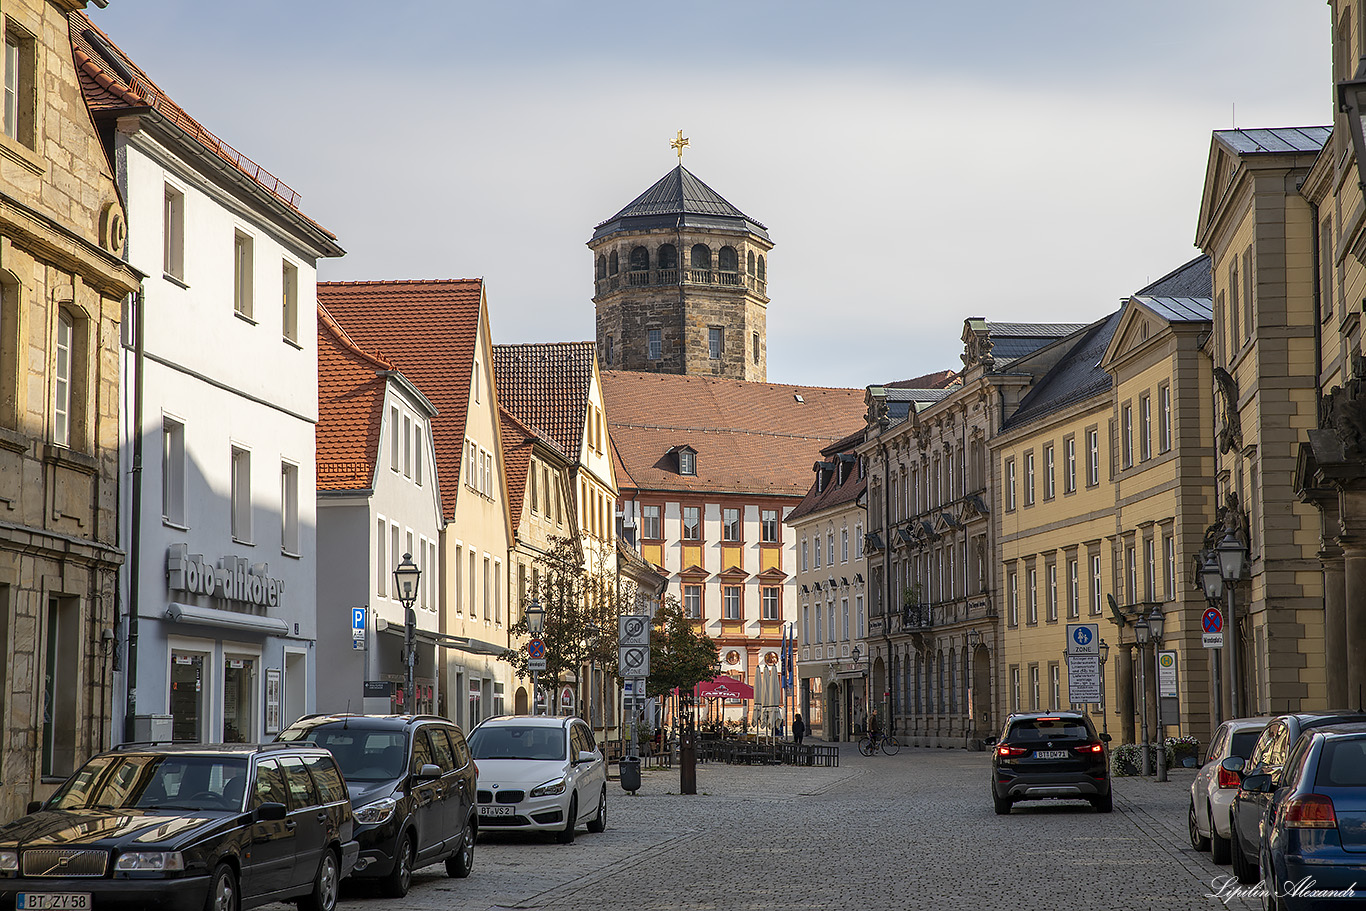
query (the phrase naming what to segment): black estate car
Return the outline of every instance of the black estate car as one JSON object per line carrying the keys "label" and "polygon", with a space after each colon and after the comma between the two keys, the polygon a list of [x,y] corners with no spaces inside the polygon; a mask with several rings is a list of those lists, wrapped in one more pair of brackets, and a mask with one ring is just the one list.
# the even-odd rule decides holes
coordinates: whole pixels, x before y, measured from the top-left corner
{"label": "black estate car", "polygon": [[402,897],[409,891],[413,871],[444,859],[448,875],[465,878],[471,871],[478,828],[475,803],[477,770],[462,732],[453,722],[439,716],[337,714],[305,716],[278,735],[281,741],[314,743],[331,751],[343,771],[355,813],[360,855],[352,874],[357,878],[378,878],[389,897]]}
{"label": "black estate car", "polygon": [[129,745],[92,757],[46,802],[30,804],[30,814],[0,828],[0,906],[35,911],[117,908],[234,911],[281,900],[295,900],[304,911],[330,911],[336,906],[339,882],[357,858],[350,802],[338,766],[326,750],[295,745]]}
{"label": "black estate car", "polygon": [[1099,812],[1110,812],[1112,808],[1111,781],[1109,771],[1108,734],[1098,734],[1087,714],[1070,712],[1016,713],[1007,717],[1000,738],[988,742],[994,744],[991,787],[994,807],[996,814],[1008,814],[1014,801],[1045,799],[1088,799]]}

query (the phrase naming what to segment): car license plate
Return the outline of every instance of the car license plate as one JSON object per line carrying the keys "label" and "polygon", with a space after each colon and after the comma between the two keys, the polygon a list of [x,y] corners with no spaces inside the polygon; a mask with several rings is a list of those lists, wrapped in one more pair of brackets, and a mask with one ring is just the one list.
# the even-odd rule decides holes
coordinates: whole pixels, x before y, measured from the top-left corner
{"label": "car license plate", "polygon": [[511,806],[503,806],[481,805],[479,811],[479,816],[510,816],[515,815],[515,808]]}
{"label": "car license plate", "polygon": [[1034,757],[1038,759],[1046,759],[1053,760],[1068,759],[1069,753],[1064,750],[1044,750],[1035,752]]}
{"label": "car license plate", "polygon": [[17,911],[84,911],[91,908],[91,893],[18,893],[16,904]]}

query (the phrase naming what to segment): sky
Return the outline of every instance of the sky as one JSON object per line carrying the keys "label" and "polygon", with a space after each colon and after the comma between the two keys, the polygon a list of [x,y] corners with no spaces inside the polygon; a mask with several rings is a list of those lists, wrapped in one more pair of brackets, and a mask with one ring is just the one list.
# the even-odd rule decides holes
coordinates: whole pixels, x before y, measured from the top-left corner
{"label": "sky", "polygon": [[167,94],[210,130],[302,193],[301,210],[336,234],[347,255],[318,264],[320,281],[484,277],[495,343],[594,339],[591,231],[678,163],[668,144],[680,128],[690,141],[683,164],[769,232],[768,379],[783,384],[858,387],[960,367],[962,320],[1091,322],[1114,310],[1125,296],[1197,255],[1194,234],[1212,130],[1331,124],[1330,15],[1324,0],[1152,0],[1128,4],[1058,1],[693,0],[684,5],[556,0],[332,2],[289,0],[114,0],[88,14]]}

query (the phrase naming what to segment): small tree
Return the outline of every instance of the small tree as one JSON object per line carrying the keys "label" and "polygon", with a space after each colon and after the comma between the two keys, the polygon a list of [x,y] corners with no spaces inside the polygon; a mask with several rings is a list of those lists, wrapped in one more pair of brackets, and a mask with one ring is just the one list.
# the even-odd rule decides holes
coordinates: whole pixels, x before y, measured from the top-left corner
{"label": "small tree", "polygon": [[682,693],[690,693],[697,683],[713,678],[719,654],[718,648],[712,639],[694,628],[692,621],[686,618],[677,599],[671,595],[666,597],[656,613],[651,634],[650,674],[647,685],[647,695],[657,697],[669,694],[676,688]]}

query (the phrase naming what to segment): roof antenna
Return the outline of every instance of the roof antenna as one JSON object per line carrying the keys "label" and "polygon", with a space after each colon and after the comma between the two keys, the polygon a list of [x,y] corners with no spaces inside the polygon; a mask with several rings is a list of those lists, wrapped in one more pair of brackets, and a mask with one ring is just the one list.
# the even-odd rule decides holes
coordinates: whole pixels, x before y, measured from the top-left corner
{"label": "roof antenna", "polygon": [[346,715],[344,719],[343,728],[344,731],[349,729],[350,705],[351,700],[348,697]]}

